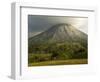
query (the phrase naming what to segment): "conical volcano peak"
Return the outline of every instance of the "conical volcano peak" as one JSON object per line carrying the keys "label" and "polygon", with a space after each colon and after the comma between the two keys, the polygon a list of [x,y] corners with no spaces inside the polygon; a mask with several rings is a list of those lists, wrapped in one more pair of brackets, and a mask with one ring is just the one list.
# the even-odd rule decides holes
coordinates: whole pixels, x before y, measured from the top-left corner
{"label": "conical volcano peak", "polygon": [[52,27],[59,27],[57,28],[62,27],[66,27],[64,26],[68,27],[72,25],[71,24],[63,23],[59,23],[61,24],[57,24]]}
{"label": "conical volcano peak", "polygon": [[67,33],[68,35],[68,32],[71,33],[69,32],[76,31],[76,27],[75,29],[71,24],[65,23],[59,23],[61,24],[57,24],[51,27],[48,31],[50,31],[51,29],[51,31],[56,33],[60,33],[61,35],[65,33],[66,34]]}
{"label": "conical volcano peak", "polygon": [[84,33],[80,31],[76,28],[70,24],[64,23],[59,23],[61,24],[57,24],[51,27],[45,31],[33,37],[29,40],[31,44],[32,43],[48,43],[51,42],[49,43],[58,42],[78,42],[84,40],[86,43],[87,37],[88,36]]}
{"label": "conical volcano peak", "polygon": [[63,32],[67,30],[72,28],[72,25],[71,24],[63,23],[59,23],[61,24],[57,24],[51,27],[49,30],[50,32],[50,30],[58,32],[56,31],[62,31]]}

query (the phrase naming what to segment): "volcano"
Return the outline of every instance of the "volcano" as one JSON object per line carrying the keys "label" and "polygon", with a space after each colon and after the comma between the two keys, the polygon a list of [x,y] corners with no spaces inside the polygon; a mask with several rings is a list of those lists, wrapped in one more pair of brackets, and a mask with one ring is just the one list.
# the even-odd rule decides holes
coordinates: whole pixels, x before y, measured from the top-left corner
{"label": "volcano", "polygon": [[87,42],[87,34],[84,33],[79,30],[70,24],[62,23],[61,24],[57,24],[55,25],[43,32],[30,38],[29,39],[29,44],[40,43],[52,43],[57,42],[55,43],[60,42]]}

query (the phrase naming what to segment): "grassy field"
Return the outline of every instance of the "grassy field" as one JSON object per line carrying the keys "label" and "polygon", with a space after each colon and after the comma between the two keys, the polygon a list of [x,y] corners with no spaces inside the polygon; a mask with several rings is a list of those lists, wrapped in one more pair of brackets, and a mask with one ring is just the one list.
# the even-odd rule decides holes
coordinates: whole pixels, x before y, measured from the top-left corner
{"label": "grassy field", "polygon": [[69,65],[82,64],[88,64],[88,60],[86,59],[71,59],[67,60],[55,60],[49,61],[39,62],[33,63],[29,63],[28,66],[44,66],[57,65]]}

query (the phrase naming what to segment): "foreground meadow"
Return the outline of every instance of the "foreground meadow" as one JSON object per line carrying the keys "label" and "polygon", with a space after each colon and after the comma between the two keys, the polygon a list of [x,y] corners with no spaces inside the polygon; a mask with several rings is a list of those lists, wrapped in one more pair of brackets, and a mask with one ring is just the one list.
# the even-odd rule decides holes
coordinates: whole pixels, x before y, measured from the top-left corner
{"label": "foreground meadow", "polygon": [[88,64],[88,63],[87,59],[69,59],[67,60],[57,60],[45,61],[39,62],[29,63],[28,66],[44,66],[57,65],[69,65],[82,64]]}

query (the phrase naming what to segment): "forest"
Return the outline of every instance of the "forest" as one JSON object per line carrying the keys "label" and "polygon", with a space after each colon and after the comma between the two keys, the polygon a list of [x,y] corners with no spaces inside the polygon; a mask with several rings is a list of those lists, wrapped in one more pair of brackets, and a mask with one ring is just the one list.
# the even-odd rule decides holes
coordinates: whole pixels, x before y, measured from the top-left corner
{"label": "forest", "polygon": [[67,43],[58,43],[44,44],[43,43],[41,44],[37,43],[39,44],[35,44],[29,47],[28,48],[28,54],[29,52],[28,58],[28,62],[31,63],[41,62],[48,61],[64,60],[75,59],[87,59],[88,57],[87,49],[87,45],[82,44],[84,45],[81,44],[81,43],[70,42],[70,43],[65,42]]}

